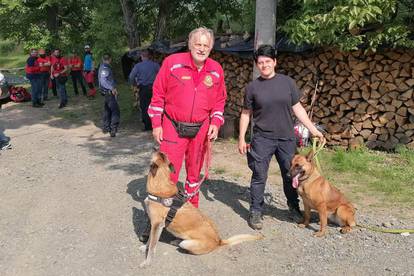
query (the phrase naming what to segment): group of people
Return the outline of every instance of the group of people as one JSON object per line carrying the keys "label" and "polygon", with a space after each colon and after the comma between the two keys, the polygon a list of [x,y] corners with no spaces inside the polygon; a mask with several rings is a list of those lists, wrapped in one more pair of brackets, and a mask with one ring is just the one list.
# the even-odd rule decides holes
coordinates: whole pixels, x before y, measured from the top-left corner
{"label": "group of people", "polygon": [[[200,175],[208,145],[217,138],[219,129],[224,123],[224,109],[227,96],[225,84],[224,72],[220,64],[209,57],[214,43],[214,35],[212,30],[202,27],[194,30],[189,34],[188,41],[189,52],[173,54],[164,59],[161,67],[152,60],[152,54],[147,49],[141,52],[141,62],[135,65],[129,76],[129,81],[139,92],[141,115],[145,130],[152,130],[153,138],[160,146],[160,150],[166,154],[175,169],[171,174],[172,183],[177,184],[182,163],[185,159],[186,178],[184,187],[191,203],[197,208],[199,204],[199,189],[202,181]],[[283,188],[289,210],[297,216],[301,216],[298,195],[292,184],[292,179],[289,173],[290,163],[296,151],[296,142],[292,112],[313,135],[323,139],[323,134],[314,126],[300,102],[301,93],[292,78],[276,72],[277,63],[275,47],[268,45],[260,45],[254,53],[254,61],[261,76],[247,84],[243,110],[240,117],[238,151],[247,155],[248,166],[252,172],[250,187],[250,206],[248,224],[254,229],[262,229],[262,214],[264,206],[264,193],[270,161],[274,155],[280,168],[283,181]],[[37,50],[33,49],[27,63],[28,77],[32,81],[33,97],[33,106],[39,107],[47,97],[47,91],[44,87],[49,77],[56,82],[61,102],[59,107],[67,105],[67,98],[63,77],[71,71],[75,88],[77,80],[81,83],[81,61],[75,55],[67,63],[57,48],[49,61],[44,56],[42,49],[37,57]],[[100,92],[105,96],[103,123],[103,132],[115,137],[118,130],[120,115],[117,99],[118,93],[111,66],[112,59],[109,54],[104,54],[98,74]],[[89,57],[85,56],[83,70],[86,81],[88,72],[93,72],[93,63]],[[253,124],[250,143],[245,142],[249,123]],[[148,237],[149,225],[139,238],[144,242]],[[36,74],[44,75],[42,84],[36,84]],[[85,88],[81,85],[85,95]]]}
{"label": "group of people", "polygon": [[[154,140],[160,145],[160,150],[168,156],[175,169],[171,174],[172,183],[177,183],[183,159],[185,159],[186,178],[184,187],[190,202],[197,208],[199,203],[199,187],[202,181],[200,175],[209,142],[217,138],[219,129],[225,123],[223,114],[227,96],[223,70],[220,64],[209,57],[214,44],[214,35],[211,29],[198,28],[189,33],[188,44],[189,52],[169,55],[164,61],[154,81],[151,101],[147,111],[151,120]],[[239,139],[238,147],[240,154],[247,154],[248,165],[252,172],[250,187],[250,206],[248,224],[254,229],[262,229],[262,214],[264,206],[264,190],[267,179],[270,160],[275,155],[281,171],[284,191],[290,212],[295,216],[301,216],[298,195],[292,184],[292,179],[289,173],[290,163],[296,151],[296,142],[292,112],[309,130],[313,135],[323,139],[323,135],[310,120],[305,110],[299,101],[301,94],[293,79],[285,75],[276,73],[277,61],[275,48],[270,45],[260,45],[254,53],[254,60],[260,74],[258,78],[248,84],[240,120]],[[246,134],[251,118],[253,126],[250,143],[246,143]],[[146,242],[150,228],[149,223],[140,236],[140,240]]]}
{"label": "group of people", "polygon": [[[68,99],[66,87],[66,83],[70,74],[75,95],[79,95],[78,84],[81,86],[83,94],[91,98],[95,96],[96,92],[94,84],[94,64],[91,49],[89,45],[85,45],[84,50],[85,52],[83,62],[74,49],[68,57],[63,56],[60,49],[56,49],[48,56],[44,49],[30,49],[30,55],[26,62],[25,70],[27,79],[30,81],[31,87],[32,106],[36,108],[43,107],[45,103],[49,98],[48,92],[51,87],[54,96],[58,96],[60,100],[59,109],[64,107],[68,104]],[[87,83],[88,89],[87,93],[84,81]]]}

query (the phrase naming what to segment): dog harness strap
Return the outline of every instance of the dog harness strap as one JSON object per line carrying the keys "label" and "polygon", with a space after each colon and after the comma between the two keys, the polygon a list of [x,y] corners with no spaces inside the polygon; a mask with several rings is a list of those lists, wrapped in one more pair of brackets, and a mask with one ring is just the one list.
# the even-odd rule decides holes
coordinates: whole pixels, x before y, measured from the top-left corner
{"label": "dog harness strap", "polygon": [[179,208],[180,208],[184,205],[187,200],[187,198],[180,190],[173,199],[172,205],[171,206],[167,214],[165,222],[165,227],[168,227],[171,222],[172,222]]}
{"label": "dog harness strap", "polygon": [[149,194],[148,194],[147,198],[151,200],[159,203],[166,207],[170,207],[172,205],[174,197],[168,198],[163,198],[159,197]]}

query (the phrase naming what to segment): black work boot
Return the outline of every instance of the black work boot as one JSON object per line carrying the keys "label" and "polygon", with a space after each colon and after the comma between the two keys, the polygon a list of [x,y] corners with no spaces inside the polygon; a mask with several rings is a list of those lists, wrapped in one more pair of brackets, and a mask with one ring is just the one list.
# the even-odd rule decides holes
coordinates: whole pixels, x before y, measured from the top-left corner
{"label": "black work boot", "polygon": [[149,219],[147,219],[145,223],[146,224],[143,230],[138,236],[139,240],[144,243],[146,243],[148,241],[151,229],[151,225]]}
{"label": "black work boot", "polygon": [[261,230],[263,226],[262,221],[262,217],[260,212],[255,211],[251,211],[249,215],[248,224],[252,229],[257,230]]}
{"label": "black work boot", "polygon": [[290,212],[290,217],[296,221],[299,221],[303,219],[303,217],[302,213],[298,204],[295,204],[288,202],[289,214]]}

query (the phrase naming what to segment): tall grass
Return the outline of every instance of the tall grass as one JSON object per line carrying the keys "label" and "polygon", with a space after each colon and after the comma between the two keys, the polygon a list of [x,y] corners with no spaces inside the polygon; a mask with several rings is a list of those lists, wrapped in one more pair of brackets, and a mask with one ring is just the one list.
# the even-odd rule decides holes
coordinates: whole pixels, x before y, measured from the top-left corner
{"label": "tall grass", "polygon": [[351,192],[357,197],[362,198],[366,195],[374,195],[381,200],[385,199],[389,199],[393,202],[410,206],[414,206],[414,168],[414,151],[403,146],[399,146],[394,153],[388,153],[369,150],[365,148],[348,151],[342,149],[326,150],[321,155],[322,168],[325,176],[332,181],[339,187]]}

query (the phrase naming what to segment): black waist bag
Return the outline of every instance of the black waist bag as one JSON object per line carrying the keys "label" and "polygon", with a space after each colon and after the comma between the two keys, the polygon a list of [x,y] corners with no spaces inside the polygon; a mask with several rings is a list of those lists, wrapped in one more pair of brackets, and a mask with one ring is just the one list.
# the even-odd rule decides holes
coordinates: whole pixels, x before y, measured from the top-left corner
{"label": "black waist bag", "polygon": [[184,138],[193,138],[196,136],[200,129],[203,123],[192,123],[180,122],[173,120],[165,111],[164,113],[167,118],[171,121],[179,136],[179,137]]}

